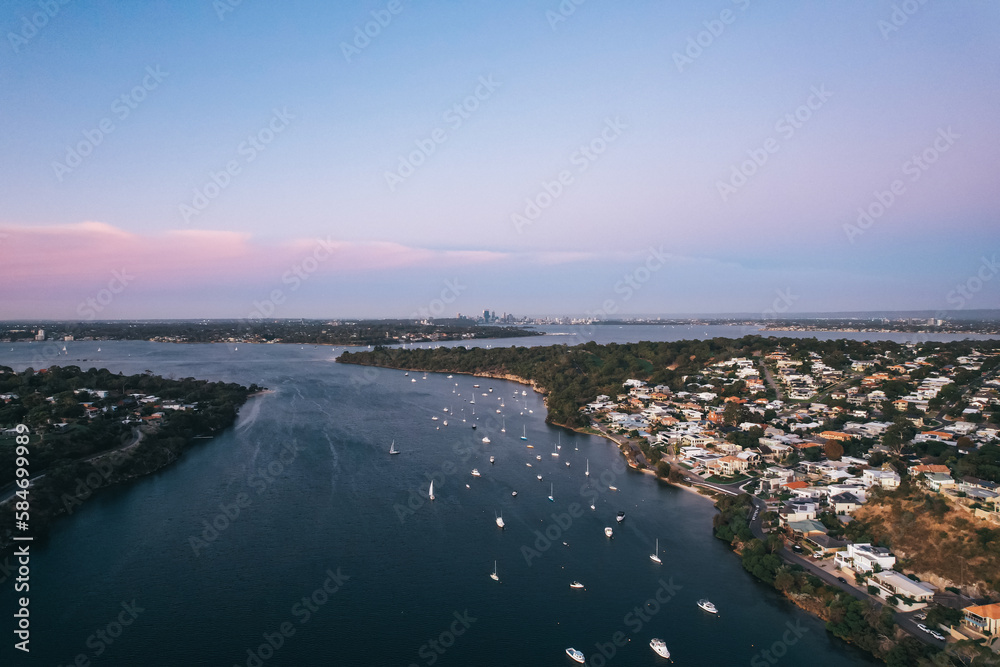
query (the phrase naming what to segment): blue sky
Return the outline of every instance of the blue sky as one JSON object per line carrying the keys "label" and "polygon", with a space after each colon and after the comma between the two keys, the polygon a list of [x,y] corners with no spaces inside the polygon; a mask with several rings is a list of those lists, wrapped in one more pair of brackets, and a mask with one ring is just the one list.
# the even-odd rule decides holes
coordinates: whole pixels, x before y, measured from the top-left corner
{"label": "blue sky", "polygon": [[[463,286],[442,316],[493,309],[521,313],[655,314],[767,310],[780,290],[797,296],[789,311],[948,308],[948,292],[979,274],[996,247],[1000,8],[994,3],[799,2],[789,6],[749,1],[615,3],[589,0],[562,17],[559,2],[268,3],[246,0],[221,15],[213,2],[101,3],[74,0],[66,5],[10,1],[0,15],[0,195],[0,317],[72,318],[123,269],[130,278],[99,313],[103,317],[243,317],[278,289],[277,317],[409,316],[433,302],[451,280]],[[998,308],[1000,288],[990,275],[965,308]],[[320,240],[333,250],[310,261]],[[66,156],[77,147],[90,153],[76,162]],[[858,224],[859,208],[879,214]],[[366,24],[373,38],[353,43]]]}

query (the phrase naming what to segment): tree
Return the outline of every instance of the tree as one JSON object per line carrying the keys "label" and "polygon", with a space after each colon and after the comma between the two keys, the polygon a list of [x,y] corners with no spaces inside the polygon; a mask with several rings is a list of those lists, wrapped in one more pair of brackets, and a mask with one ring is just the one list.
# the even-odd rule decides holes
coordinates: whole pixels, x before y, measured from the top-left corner
{"label": "tree", "polygon": [[658,477],[665,478],[669,478],[671,470],[671,465],[666,461],[660,460],[656,467],[656,473]]}
{"label": "tree", "polygon": [[830,440],[825,444],[824,449],[827,458],[832,461],[839,461],[844,453],[844,448],[838,441]]}
{"label": "tree", "polygon": [[972,449],[975,447],[975,443],[967,436],[961,436],[956,442],[956,447],[960,450],[967,451]]}
{"label": "tree", "polygon": [[749,409],[745,406],[734,401],[730,401],[724,410],[723,415],[724,423],[729,426],[737,426],[744,422],[749,421],[750,415]]}

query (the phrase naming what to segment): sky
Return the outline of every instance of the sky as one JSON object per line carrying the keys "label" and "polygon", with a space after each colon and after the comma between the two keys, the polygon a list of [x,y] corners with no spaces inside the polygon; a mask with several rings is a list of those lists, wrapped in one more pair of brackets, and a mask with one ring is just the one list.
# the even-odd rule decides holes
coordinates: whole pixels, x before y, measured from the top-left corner
{"label": "sky", "polygon": [[0,11],[0,319],[98,319],[238,317],[449,317],[491,310],[523,314],[617,316],[736,312],[770,314],[852,310],[999,308],[1000,5],[992,1],[848,0],[837,2],[526,0],[327,2],[239,0],[115,3],[74,0],[11,0]]}

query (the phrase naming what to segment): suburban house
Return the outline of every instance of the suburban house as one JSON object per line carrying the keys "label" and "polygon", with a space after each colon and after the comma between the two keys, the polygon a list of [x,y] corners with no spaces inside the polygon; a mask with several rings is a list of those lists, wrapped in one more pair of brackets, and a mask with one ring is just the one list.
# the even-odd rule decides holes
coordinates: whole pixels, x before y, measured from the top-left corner
{"label": "suburban house", "polygon": [[964,610],[964,616],[962,623],[968,627],[981,634],[990,634],[990,636],[996,636],[1000,630],[1000,604],[994,603],[993,604],[968,606]]}
{"label": "suburban house", "polygon": [[947,488],[953,488],[957,485],[950,473],[931,472],[933,473],[925,473],[924,478],[924,482],[928,488],[934,491],[939,492]]}
{"label": "suburban house", "polygon": [[712,472],[719,475],[729,477],[745,472],[749,465],[747,461],[736,456],[725,456],[709,462],[706,466]]}
{"label": "suburban house", "polygon": [[849,514],[856,510],[863,504],[857,497],[850,493],[841,493],[831,497],[830,502],[836,514]]}
{"label": "suburban house", "polygon": [[849,569],[859,573],[871,572],[877,567],[882,570],[890,570],[895,563],[895,557],[888,549],[873,546],[869,543],[853,544],[847,544],[846,550],[837,553],[835,557],[835,565],[841,569]]}
{"label": "suburban house", "polygon": [[884,488],[898,488],[900,481],[900,477],[895,471],[889,470],[883,470],[867,469],[862,474],[862,480],[866,486],[872,486],[877,484]]}
{"label": "suburban house", "polygon": [[[868,583],[875,586],[879,591],[880,596],[886,598],[896,595],[902,597],[911,598],[917,601],[922,606],[932,600],[935,589],[926,583],[914,581],[900,573],[892,570],[884,570],[869,577]],[[917,608],[916,604],[908,608]]]}

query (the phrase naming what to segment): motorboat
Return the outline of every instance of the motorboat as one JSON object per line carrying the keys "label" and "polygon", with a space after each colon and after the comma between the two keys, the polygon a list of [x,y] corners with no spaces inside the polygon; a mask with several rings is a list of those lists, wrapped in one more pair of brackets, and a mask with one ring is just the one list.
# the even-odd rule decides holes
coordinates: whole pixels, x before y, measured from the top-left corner
{"label": "motorboat", "polygon": [[478,471],[479,470],[474,468],[471,472],[472,476],[479,477],[481,476],[481,473]]}
{"label": "motorboat", "polygon": [[619,511],[616,516],[616,519],[618,523],[619,523],[623,522],[625,518],[625,514],[623,511]]}
{"label": "motorboat", "polygon": [[611,538],[613,537],[613,529],[610,527],[605,527],[604,531],[606,536],[606,537]]}
{"label": "motorboat", "polygon": [[570,647],[566,649],[566,653],[570,658],[576,662],[581,664],[585,663],[586,659],[583,653],[575,648]]}
{"label": "motorboat", "polygon": [[491,455],[489,461],[490,459],[490,463],[493,464],[495,463],[495,456],[493,455]]}
{"label": "motorboat", "polygon": [[583,589],[584,585],[578,581],[574,581],[570,584],[570,588],[577,589]]}
{"label": "motorboat", "polygon": [[491,441],[488,436],[482,438],[483,445],[484,444],[489,444]]}
{"label": "motorboat", "polygon": [[650,642],[650,646],[655,653],[661,657],[668,659],[670,658],[670,653],[665,643],[662,639],[654,638]]}
{"label": "motorboat", "polygon": [[505,525],[503,518],[501,513],[500,515],[496,517],[496,523],[499,528],[504,529]]}
{"label": "motorboat", "polygon": [[717,608],[713,603],[706,599],[702,599],[697,602],[697,606],[705,611],[713,614],[717,614],[718,612]]}

